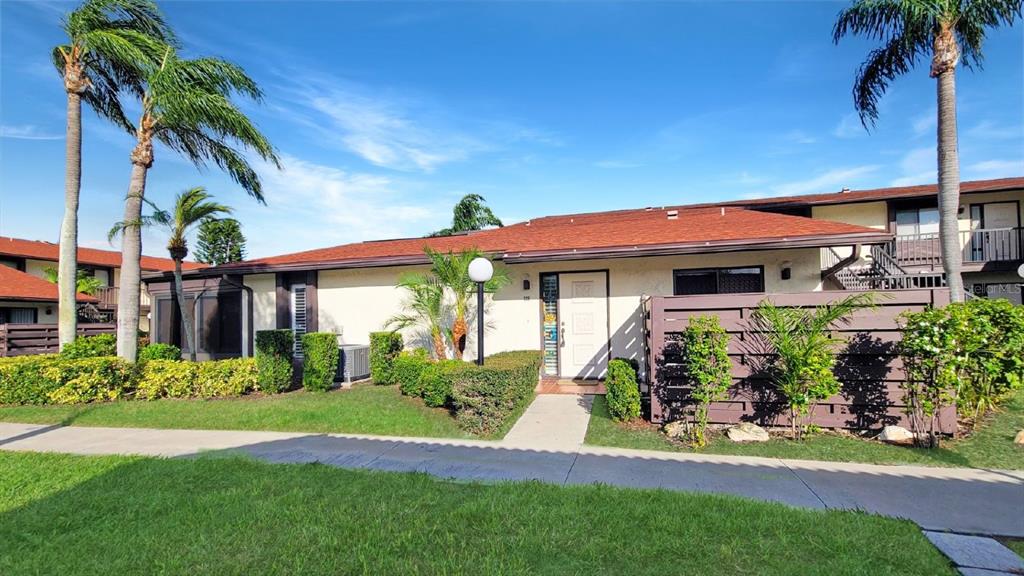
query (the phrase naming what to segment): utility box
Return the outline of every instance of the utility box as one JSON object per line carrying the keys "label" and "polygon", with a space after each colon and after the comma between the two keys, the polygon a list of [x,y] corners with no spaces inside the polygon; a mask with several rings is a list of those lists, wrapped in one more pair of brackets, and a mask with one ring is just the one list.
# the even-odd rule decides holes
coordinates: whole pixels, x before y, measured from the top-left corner
{"label": "utility box", "polygon": [[339,344],[339,365],[335,380],[348,383],[369,378],[370,374],[369,357],[369,345],[343,344]]}

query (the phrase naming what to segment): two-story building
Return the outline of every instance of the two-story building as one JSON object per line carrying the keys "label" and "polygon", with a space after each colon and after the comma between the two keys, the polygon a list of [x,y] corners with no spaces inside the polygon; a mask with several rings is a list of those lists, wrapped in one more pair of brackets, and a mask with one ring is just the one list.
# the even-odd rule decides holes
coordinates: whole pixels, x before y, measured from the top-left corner
{"label": "two-story building", "polygon": [[[7,237],[0,237],[0,265],[5,266],[0,272],[0,323],[57,323],[57,286],[47,280],[48,271],[57,269],[59,247],[55,243]],[[94,294],[78,294],[79,310],[84,319],[94,321],[110,321],[116,313],[120,275],[121,254],[117,251],[88,248],[78,248],[78,268],[98,279],[100,286]],[[144,273],[173,271],[174,263],[172,259],[143,256],[141,265]],[[140,301],[142,308],[140,328],[147,331],[150,298],[144,284]],[[189,271],[205,266],[187,261],[183,267]]]}

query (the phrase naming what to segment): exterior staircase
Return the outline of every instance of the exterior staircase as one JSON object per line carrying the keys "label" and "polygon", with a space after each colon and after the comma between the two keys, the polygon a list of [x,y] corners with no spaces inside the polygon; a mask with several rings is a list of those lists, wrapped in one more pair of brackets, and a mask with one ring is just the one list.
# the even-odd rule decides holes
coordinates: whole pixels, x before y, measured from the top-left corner
{"label": "exterior staircase", "polygon": [[[883,245],[871,245],[870,250],[870,262],[858,261],[831,274],[830,279],[843,290],[896,290],[938,288],[946,286],[944,272],[931,271],[920,273],[910,273],[902,268]],[[822,270],[828,270],[845,260],[832,248],[825,248],[822,257]]]}

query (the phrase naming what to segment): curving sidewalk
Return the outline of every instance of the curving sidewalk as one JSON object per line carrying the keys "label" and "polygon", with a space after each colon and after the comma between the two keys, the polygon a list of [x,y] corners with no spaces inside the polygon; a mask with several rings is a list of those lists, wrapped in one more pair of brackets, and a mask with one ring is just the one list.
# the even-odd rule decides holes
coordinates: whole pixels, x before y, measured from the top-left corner
{"label": "curving sidewalk", "polygon": [[[589,399],[564,395],[573,402],[547,400],[531,406],[503,442],[334,434],[105,428],[0,423],[1,450],[55,452],[93,455],[128,454],[164,457],[188,457],[210,452],[242,453],[272,463],[321,463],[340,467],[402,472],[423,472],[444,478],[483,482],[533,480],[565,485],[599,483],[632,488],[648,488],[728,494],[810,508],[855,509],[909,519],[928,530],[1024,537],[1024,471],[888,466],[729,456],[704,455],[582,446]],[[572,437],[559,436],[568,430]]]}

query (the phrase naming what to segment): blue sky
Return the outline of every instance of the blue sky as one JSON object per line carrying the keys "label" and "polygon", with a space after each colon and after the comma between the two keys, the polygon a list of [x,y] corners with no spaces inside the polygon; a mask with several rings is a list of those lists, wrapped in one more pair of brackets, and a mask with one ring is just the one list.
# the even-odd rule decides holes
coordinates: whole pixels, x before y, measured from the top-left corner
{"label": "blue sky", "polygon": [[[282,154],[284,172],[261,164],[269,205],[260,207],[217,170],[200,171],[158,147],[146,195],[165,207],[179,190],[201,184],[235,209],[249,240],[250,255],[259,256],[362,240],[421,235],[446,225],[452,204],[465,193],[480,193],[507,222],[552,214],[934,182],[934,85],[924,65],[890,87],[876,131],[865,133],[854,114],[850,94],[854,73],[871,46],[862,40],[831,44],[831,26],[842,2],[512,3],[202,2],[176,1],[160,3],[191,56],[216,55],[242,64],[267,93],[264,104],[243,104]],[[62,211],[65,93],[46,56],[61,39],[59,18],[75,4],[0,1],[0,234],[56,241]],[[1024,174],[1024,26],[991,33],[983,72],[961,71],[958,80],[962,172],[965,180]],[[105,231],[120,218],[129,172],[130,139],[85,111],[81,244],[108,248]],[[146,233],[144,252],[163,256],[160,233]]]}

